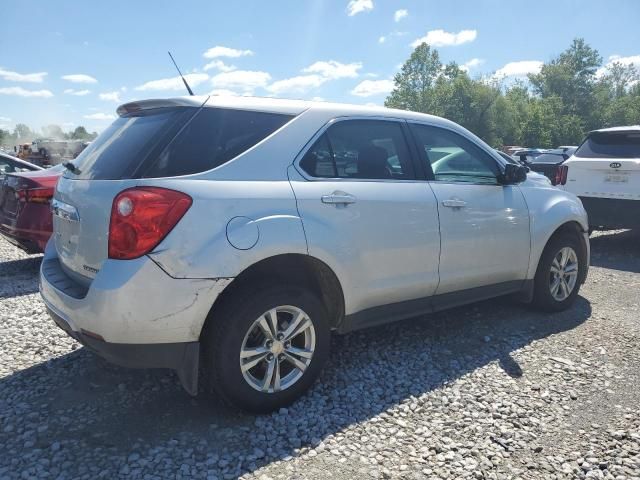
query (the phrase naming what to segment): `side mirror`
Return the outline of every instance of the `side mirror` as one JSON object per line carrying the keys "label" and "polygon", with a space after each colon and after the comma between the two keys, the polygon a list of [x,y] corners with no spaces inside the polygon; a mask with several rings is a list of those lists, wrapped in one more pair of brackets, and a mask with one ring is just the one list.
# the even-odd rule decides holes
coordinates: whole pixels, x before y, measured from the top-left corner
{"label": "side mirror", "polygon": [[508,185],[517,184],[525,181],[527,177],[527,173],[528,169],[525,166],[508,163],[505,166],[504,172],[502,176],[502,184]]}

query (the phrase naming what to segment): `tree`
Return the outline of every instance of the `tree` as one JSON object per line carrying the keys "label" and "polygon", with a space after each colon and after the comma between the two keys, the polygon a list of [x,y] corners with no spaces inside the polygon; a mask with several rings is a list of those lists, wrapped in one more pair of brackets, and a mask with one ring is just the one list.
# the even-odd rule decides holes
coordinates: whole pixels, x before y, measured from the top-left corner
{"label": "tree", "polygon": [[74,129],[74,131],[70,134],[71,139],[84,140],[90,139],[90,135],[87,131],[84,126],[79,126]]}
{"label": "tree", "polygon": [[25,124],[19,123],[15,126],[13,135],[17,141],[22,140],[29,140],[33,138],[33,133],[29,127]]}
{"label": "tree", "polygon": [[390,107],[425,112],[431,110],[431,99],[429,92],[435,81],[442,72],[442,65],[437,51],[431,49],[426,43],[421,43],[412,53],[408,60],[404,63],[400,72],[394,77],[395,87],[385,102],[385,106]]}

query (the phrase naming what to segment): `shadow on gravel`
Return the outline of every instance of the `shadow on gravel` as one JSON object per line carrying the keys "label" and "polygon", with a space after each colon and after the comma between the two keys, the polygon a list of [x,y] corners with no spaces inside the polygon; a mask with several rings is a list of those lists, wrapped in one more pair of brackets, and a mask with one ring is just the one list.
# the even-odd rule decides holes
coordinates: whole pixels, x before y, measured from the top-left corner
{"label": "shadow on gravel", "polygon": [[624,231],[600,232],[590,238],[591,250],[591,265],[611,269],[640,273],[640,231],[636,230],[626,230]]}
{"label": "shadow on gravel", "polygon": [[[203,394],[193,399],[181,390],[172,372],[129,370],[110,365],[83,349],[59,357],[16,373],[0,380],[0,428],[0,466],[10,467],[10,459],[20,458],[24,469],[35,451],[48,452],[52,460],[67,461],[66,476],[74,478],[86,472],[85,458],[100,463],[101,478],[113,478],[130,468],[140,468],[139,473],[174,474],[193,467],[202,476],[212,469],[222,477],[233,478],[277,460],[295,455],[302,446],[316,445],[353,424],[365,421],[403,402],[430,392],[494,361],[515,381],[525,381],[528,373],[515,359],[512,352],[540,339],[575,328],[589,318],[592,306],[580,296],[572,310],[555,314],[534,312],[500,298],[445,312],[334,338],[332,342],[333,353],[321,378],[309,393],[285,411],[265,416],[241,414],[221,405],[214,396]],[[139,455],[146,461],[145,465],[131,467],[131,455]]]}
{"label": "shadow on gravel", "polygon": [[3,281],[3,287],[0,291],[0,299],[15,297],[32,294],[38,292],[38,282],[37,278],[42,258],[42,256],[35,256],[24,259],[0,262],[0,277]]}

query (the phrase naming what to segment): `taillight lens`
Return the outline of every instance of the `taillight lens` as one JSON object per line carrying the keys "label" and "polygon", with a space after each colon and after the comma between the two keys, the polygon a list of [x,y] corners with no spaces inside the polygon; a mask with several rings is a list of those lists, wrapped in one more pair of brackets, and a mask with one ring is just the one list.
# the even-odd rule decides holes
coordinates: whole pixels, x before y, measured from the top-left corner
{"label": "taillight lens", "polygon": [[174,227],[190,207],[192,203],[191,197],[181,192],[157,187],[135,187],[120,192],[113,201],[110,220],[108,250],[109,258],[116,259],[134,259],[146,254],[158,245]]}
{"label": "taillight lens", "polygon": [[43,187],[45,188],[36,188],[16,190],[16,194],[19,200],[25,202],[32,203],[49,204],[54,194],[54,188]]}
{"label": "taillight lens", "polygon": [[552,182],[553,185],[565,185],[567,181],[568,170],[568,166],[564,165],[557,165],[555,174],[554,178]]}

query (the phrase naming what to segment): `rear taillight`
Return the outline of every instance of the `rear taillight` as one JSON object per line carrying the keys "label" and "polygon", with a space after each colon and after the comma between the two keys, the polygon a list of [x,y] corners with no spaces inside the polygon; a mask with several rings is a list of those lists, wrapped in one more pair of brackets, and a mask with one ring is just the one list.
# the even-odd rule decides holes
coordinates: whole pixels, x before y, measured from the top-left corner
{"label": "rear taillight", "polygon": [[191,197],[178,191],[155,187],[135,187],[120,192],[113,201],[111,212],[108,247],[109,258],[116,259],[134,259],[146,254],[156,247],[174,227],[190,207],[192,203]]}
{"label": "rear taillight", "polygon": [[49,204],[54,194],[54,188],[43,187],[41,188],[31,188],[21,189],[16,191],[17,198],[21,201],[27,203],[32,203]]}
{"label": "rear taillight", "polygon": [[557,165],[554,177],[552,180],[552,185],[565,185],[567,181],[568,170],[568,166],[564,165]]}

